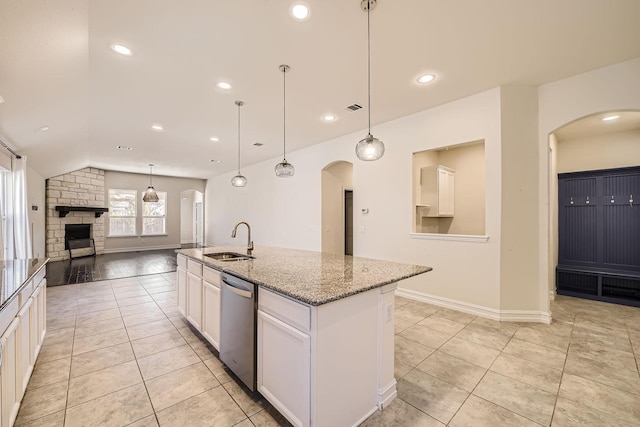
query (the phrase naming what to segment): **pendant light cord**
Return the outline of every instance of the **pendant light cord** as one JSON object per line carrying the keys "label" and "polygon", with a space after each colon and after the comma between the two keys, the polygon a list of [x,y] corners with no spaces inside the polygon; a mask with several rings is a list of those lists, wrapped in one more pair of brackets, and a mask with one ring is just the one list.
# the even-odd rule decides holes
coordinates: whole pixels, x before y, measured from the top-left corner
{"label": "pendant light cord", "polygon": [[370,39],[370,20],[371,0],[367,0],[367,30],[368,48],[367,46],[368,52],[368,122],[369,134],[371,134],[371,49],[370,44],[371,46]]}
{"label": "pendant light cord", "polygon": [[239,103],[237,103],[238,109],[238,175],[241,175],[240,170],[240,112],[241,104]]}
{"label": "pendant light cord", "polygon": [[285,163],[286,161],[286,75],[287,69],[285,68],[287,67],[283,68],[283,159]]}
{"label": "pendant light cord", "polygon": [[152,187],[152,169],[153,165],[152,164],[148,165],[150,166],[150,185],[148,186]]}

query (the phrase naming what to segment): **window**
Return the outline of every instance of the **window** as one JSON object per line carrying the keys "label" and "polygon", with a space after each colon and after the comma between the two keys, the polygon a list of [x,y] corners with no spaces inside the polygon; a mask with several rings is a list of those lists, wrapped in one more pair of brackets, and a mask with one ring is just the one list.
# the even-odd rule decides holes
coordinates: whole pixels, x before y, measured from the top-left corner
{"label": "window", "polygon": [[137,190],[132,190],[109,189],[109,236],[136,236],[136,210]]}
{"label": "window", "polygon": [[166,233],[166,200],[167,192],[156,191],[159,198],[159,202],[149,202],[143,203],[143,222],[142,235],[158,235]]}

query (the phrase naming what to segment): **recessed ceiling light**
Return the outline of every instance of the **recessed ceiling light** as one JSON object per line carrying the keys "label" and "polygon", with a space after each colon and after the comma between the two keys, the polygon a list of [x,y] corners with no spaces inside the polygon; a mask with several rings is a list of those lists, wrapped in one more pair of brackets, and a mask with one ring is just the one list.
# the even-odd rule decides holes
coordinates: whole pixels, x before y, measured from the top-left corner
{"label": "recessed ceiling light", "polygon": [[433,74],[425,74],[423,75],[422,75],[417,78],[417,82],[422,84],[431,82],[435,80],[435,75]]}
{"label": "recessed ceiling light", "polygon": [[112,50],[120,54],[127,56],[132,56],[132,51],[128,48],[125,46],[118,44],[112,44],[111,47]]}
{"label": "recessed ceiling light", "polygon": [[222,89],[228,90],[232,88],[231,84],[230,84],[226,82],[219,82],[218,84],[217,82],[217,87],[218,87]]}
{"label": "recessed ceiling light", "polygon": [[211,136],[210,141],[214,142],[218,142],[219,140],[220,139],[216,137],[212,137]]}
{"label": "recessed ceiling light", "polygon": [[48,131],[49,129],[49,127],[45,125],[41,126],[38,130],[43,131]]}
{"label": "recessed ceiling light", "polygon": [[618,115],[610,115],[612,116],[607,116],[602,119],[602,121],[610,121],[615,120],[620,118],[620,116]]}
{"label": "recessed ceiling light", "polygon": [[155,123],[157,124],[152,124],[151,128],[156,131],[163,131],[164,129],[163,125],[159,124]]}
{"label": "recessed ceiling light", "polygon": [[255,146],[260,147],[264,145],[265,144],[257,142],[253,144]]}
{"label": "recessed ceiling light", "polygon": [[133,148],[128,146],[121,145],[117,145],[116,148],[120,150],[131,151],[133,150]]}
{"label": "recessed ceiling light", "polygon": [[4,103],[5,101],[3,97],[1,95],[0,97],[0,104]]}
{"label": "recessed ceiling light", "polygon": [[295,19],[300,21],[304,21],[308,19],[310,16],[310,10],[308,6],[304,4],[300,3],[298,3],[291,6],[290,10],[291,16]]}
{"label": "recessed ceiling light", "polygon": [[325,121],[334,121],[338,118],[336,116],[331,114],[326,114],[328,115],[325,115],[321,118]]}

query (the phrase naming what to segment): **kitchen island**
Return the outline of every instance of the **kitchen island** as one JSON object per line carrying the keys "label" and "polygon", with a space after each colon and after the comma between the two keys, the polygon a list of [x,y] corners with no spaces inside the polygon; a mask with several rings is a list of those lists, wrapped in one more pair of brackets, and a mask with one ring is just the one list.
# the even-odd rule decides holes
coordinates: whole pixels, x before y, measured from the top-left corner
{"label": "kitchen island", "polygon": [[257,390],[295,426],[357,426],[377,409],[386,407],[397,395],[394,374],[394,292],[400,280],[430,271],[429,267],[396,263],[371,259],[281,248],[259,247],[254,250],[252,259],[234,260],[217,260],[208,255],[215,253],[245,253],[246,249],[239,247],[214,247],[210,248],[178,250],[178,309],[219,351],[221,311],[220,287],[223,275],[228,274],[257,285]]}

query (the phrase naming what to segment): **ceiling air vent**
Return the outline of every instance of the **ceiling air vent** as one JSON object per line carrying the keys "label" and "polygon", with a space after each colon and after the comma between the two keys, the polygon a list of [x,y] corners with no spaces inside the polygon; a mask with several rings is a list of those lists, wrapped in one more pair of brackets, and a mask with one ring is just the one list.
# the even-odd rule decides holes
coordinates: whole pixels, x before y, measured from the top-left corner
{"label": "ceiling air vent", "polygon": [[346,110],[355,111],[359,110],[363,108],[361,105],[357,104],[353,103],[355,104],[350,105],[346,107]]}

